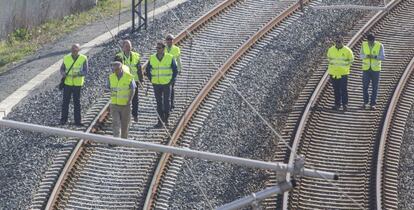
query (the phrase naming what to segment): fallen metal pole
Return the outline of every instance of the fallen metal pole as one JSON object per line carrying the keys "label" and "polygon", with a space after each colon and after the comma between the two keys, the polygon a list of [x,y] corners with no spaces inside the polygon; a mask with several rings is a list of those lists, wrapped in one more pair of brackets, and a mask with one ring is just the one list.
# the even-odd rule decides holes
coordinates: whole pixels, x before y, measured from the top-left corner
{"label": "fallen metal pole", "polygon": [[216,209],[217,210],[232,210],[239,209],[243,207],[245,207],[255,202],[257,202],[265,199],[275,194],[281,194],[295,187],[295,183],[293,179],[291,182],[284,182],[280,183],[276,186],[267,188],[263,190],[232,202],[224,205]]}
{"label": "fallen metal pole", "polygon": [[294,166],[282,163],[268,162],[237,157],[207,152],[193,150],[151,143],[147,143],[134,140],[125,139],[112,137],[113,136],[106,136],[81,132],[65,129],[32,124],[8,120],[0,120],[0,126],[10,127],[11,128],[20,129],[54,135],[69,137],[75,137],[101,143],[112,144],[140,148],[158,152],[162,152],[171,153],[177,155],[192,157],[208,160],[226,162],[256,168],[265,169],[287,173],[287,172],[306,176],[329,179],[338,179],[338,177],[335,173],[315,170],[307,169],[304,168],[298,172],[297,169],[295,170]]}

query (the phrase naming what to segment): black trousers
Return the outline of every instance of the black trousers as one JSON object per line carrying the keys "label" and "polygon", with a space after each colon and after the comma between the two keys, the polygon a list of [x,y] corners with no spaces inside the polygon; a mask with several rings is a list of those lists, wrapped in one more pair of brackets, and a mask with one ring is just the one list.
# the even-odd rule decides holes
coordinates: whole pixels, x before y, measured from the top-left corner
{"label": "black trousers", "polygon": [[74,116],[75,124],[77,124],[81,123],[81,108],[80,104],[81,86],[69,86],[65,85],[63,91],[63,98],[62,109],[61,122],[62,122],[66,123],[68,119],[68,114],[69,106],[72,95],[73,95],[74,111]]}
{"label": "black trousers", "polygon": [[171,86],[171,92],[170,90],[171,94],[170,93],[171,97],[170,99],[171,101],[171,107],[169,108],[173,109],[174,107],[174,94],[175,90],[174,92],[175,81],[172,81]]}
{"label": "black trousers", "polygon": [[167,122],[168,120],[170,108],[170,85],[159,85],[153,84],[155,99],[156,97],[157,107],[157,111],[160,117],[163,122]]}
{"label": "black trousers", "polygon": [[335,98],[335,105],[339,107],[341,104],[342,102],[342,105],[347,105],[348,103],[348,93],[347,89],[348,77],[347,75],[343,75],[341,78],[337,79],[335,79],[331,77],[331,81],[333,86]]}
{"label": "black trousers", "polygon": [[137,117],[138,115],[138,94],[139,84],[140,83],[136,82],[137,87],[136,87],[134,95],[132,101],[132,115],[133,117]]}

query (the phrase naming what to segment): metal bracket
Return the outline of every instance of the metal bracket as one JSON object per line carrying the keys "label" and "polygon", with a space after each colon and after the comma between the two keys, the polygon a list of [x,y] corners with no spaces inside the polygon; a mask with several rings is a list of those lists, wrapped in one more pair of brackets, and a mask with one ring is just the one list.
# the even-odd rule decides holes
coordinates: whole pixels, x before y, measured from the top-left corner
{"label": "metal bracket", "polygon": [[305,160],[304,156],[298,155],[299,156],[295,159],[294,166],[293,174],[296,175],[302,175],[303,173],[304,168]]}
{"label": "metal bracket", "polygon": [[253,200],[251,204],[252,209],[255,210],[259,210],[261,209],[259,203],[259,201],[257,199],[256,193],[252,193]]}

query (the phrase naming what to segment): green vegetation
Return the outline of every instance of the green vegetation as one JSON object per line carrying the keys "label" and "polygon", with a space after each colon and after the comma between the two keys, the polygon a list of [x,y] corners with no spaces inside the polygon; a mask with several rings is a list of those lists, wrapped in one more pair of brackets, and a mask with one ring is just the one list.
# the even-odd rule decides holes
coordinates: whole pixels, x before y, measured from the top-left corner
{"label": "green vegetation", "polygon": [[[59,20],[51,20],[30,29],[21,28],[16,30],[8,36],[8,40],[0,41],[0,74],[7,70],[3,67],[7,64],[19,60],[32,53],[42,45],[55,40],[61,37],[77,28],[102,18],[118,14],[119,10],[119,0],[99,0],[97,6],[87,11],[66,16]],[[122,3],[122,9],[130,6]]]}

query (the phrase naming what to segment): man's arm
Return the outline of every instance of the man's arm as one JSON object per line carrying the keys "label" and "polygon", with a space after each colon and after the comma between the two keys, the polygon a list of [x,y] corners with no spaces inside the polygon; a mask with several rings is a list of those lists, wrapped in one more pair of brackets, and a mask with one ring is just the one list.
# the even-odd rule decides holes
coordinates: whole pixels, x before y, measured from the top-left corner
{"label": "man's arm", "polygon": [[109,78],[108,77],[107,84],[106,85],[108,90],[111,91],[110,82]]}
{"label": "man's arm", "polygon": [[130,93],[128,101],[128,104],[131,104],[133,97],[135,93],[136,88],[136,84],[134,79],[132,79],[130,86]]}
{"label": "man's arm", "polygon": [[66,73],[65,70],[66,72],[66,68],[63,62],[60,68],[60,73],[62,77],[66,77]]}
{"label": "man's arm", "polygon": [[178,70],[178,73],[181,73],[182,69],[181,53],[181,49],[178,47],[177,46],[178,50],[176,61],[177,66]]}
{"label": "man's arm", "polygon": [[85,62],[84,62],[81,70],[80,73],[81,76],[86,76],[87,73],[89,68],[88,64],[88,60],[86,58]]}
{"label": "man's arm", "polygon": [[136,68],[137,66],[137,71],[139,82],[142,83],[143,82],[143,78],[142,69],[141,62],[140,61],[138,62]]}
{"label": "man's arm", "polygon": [[146,75],[151,82],[152,77],[151,72],[152,67],[150,63],[148,62],[147,66],[146,67]]}
{"label": "man's arm", "polygon": [[385,56],[384,49],[383,45],[381,43],[379,54],[376,59],[381,60],[381,61],[385,60]]}
{"label": "man's arm", "polygon": [[171,65],[171,67],[173,71],[172,80],[176,80],[175,79],[178,73],[177,66],[175,60],[176,59],[173,59]]}
{"label": "man's arm", "polygon": [[176,59],[176,64],[178,69],[178,73],[181,73],[182,69],[182,65],[181,56],[178,56]]}

